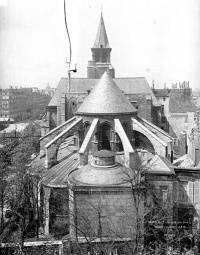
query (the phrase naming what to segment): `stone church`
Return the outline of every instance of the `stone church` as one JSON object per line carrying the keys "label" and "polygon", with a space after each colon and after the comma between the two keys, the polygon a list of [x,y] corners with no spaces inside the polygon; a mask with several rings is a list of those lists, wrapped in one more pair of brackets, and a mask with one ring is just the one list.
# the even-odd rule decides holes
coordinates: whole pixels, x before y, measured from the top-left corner
{"label": "stone church", "polygon": [[[72,207],[70,197],[76,200],[77,209],[85,212],[89,210],[91,214],[92,203],[101,203],[101,208],[104,219],[101,224],[113,231],[108,222],[112,224],[117,232],[123,227],[123,232],[117,233],[127,236],[129,233],[130,218],[135,216],[125,217],[124,209],[132,212],[132,206],[129,202],[131,193],[130,183],[125,181],[126,173],[131,177],[137,164],[137,157],[144,162],[146,171],[159,176],[165,176],[164,181],[161,180],[160,186],[166,186],[172,194],[172,181],[174,173],[170,160],[173,156],[172,140],[170,136],[161,129],[144,119],[138,116],[138,111],[129,101],[110,75],[109,71],[105,71],[100,80],[96,80],[97,83],[78,109],[73,117],[52,130],[40,139],[41,152],[34,162],[35,166],[44,164],[46,170],[42,182],[42,188],[44,200],[44,211],[46,216],[44,218],[45,233],[48,235],[53,230],[53,224],[61,218],[65,219],[66,229],[73,237],[76,231],[73,220],[70,218],[69,211]],[[64,201],[57,202],[58,206],[57,211],[52,209],[52,200],[58,195],[54,195],[58,193],[60,197],[65,197]],[[94,235],[97,235],[98,230],[93,227]],[[80,230],[78,234],[82,234]]]}
{"label": "stone church", "polygon": [[[115,70],[111,64],[111,53],[112,49],[109,44],[104,22],[102,14],[101,15],[97,35],[93,47],[91,48],[92,54],[92,60],[88,61],[87,72],[87,78],[61,78],[61,79],[49,104],[47,107],[46,121],[44,127],[45,132],[48,132],[57,126],[74,116],[74,114],[96,84],[98,79],[102,76],[105,71],[108,71],[110,75],[125,96],[136,109],[138,109],[138,114],[150,122],[158,126],[160,125],[160,106],[151,89],[145,77],[116,78],[115,77]],[[74,72],[72,76],[75,76]]]}
{"label": "stone church", "polygon": [[[147,180],[157,187],[163,203],[169,199],[172,207],[195,209],[195,214],[181,221],[187,221],[191,228],[193,220],[198,220],[200,209],[200,170],[187,154],[173,162],[174,158],[174,147],[172,137],[153,123],[153,113],[159,108],[157,102],[144,78],[115,78],[114,68],[110,64],[110,50],[102,15],[95,43],[92,49],[93,59],[88,65],[88,79],[73,78],[69,79],[62,78],[54,95],[48,107],[43,135],[40,141],[40,154],[32,161],[33,169],[45,168],[40,185],[40,205],[45,235],[53,234],[56,228],[71,238],[89,236],[93,238],[113,236],[127,238],[135,234],[136,213],[134,201],[132,198],[134,185],[142,180],[145,184]],[[140,215],[143,215],[144,204],[142,199]],[[175,196],[175,205],[172,203]],[[143,112],[147,112],[144,117]]]}

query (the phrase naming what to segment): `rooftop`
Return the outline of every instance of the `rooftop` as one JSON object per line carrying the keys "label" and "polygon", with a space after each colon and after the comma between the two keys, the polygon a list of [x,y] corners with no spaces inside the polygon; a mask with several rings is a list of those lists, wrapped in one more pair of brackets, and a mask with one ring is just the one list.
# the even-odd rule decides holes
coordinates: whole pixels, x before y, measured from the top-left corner
{"label": "rooftop", "polygon": [[155,96],[158,97],[169,97],[170,91],[170,89],[154,89],[153,91]]}
{"label": "rooftop", "polygon": [[173,99],[170,98],[169,105],[169,109],[170,113],[182,113],[193,112],[197,111],[198,108],[191,102],[193,101],[187,100],[183,101],[182,99],[178,100],[177,98]]}
{"label": "rooftop", "polygon": [[103,167],[95,166],[89,163],[90,164],[88,164],[81,168],[79,168],[73,171],[69,174],[70,181],[74,183],[77,186],[107,186],[119,185],[123,185],[127,186],[128,182],[126,173],[124,172],[131,171],[129,169],[119,163],[117,163],[111,167]]}
{"label": "rooftop", "polygon": [[129,114],[133,114],[137,113],[137,111],[134,107],[128,100],[111,77],[108,72],[105,72],[99,81],[92,90],[90,94],[86,97],[84,101],[77,111],[76,114],[81,115],[86,115],[84,114],[91,115],[106,115],[104,114],[110,115]]}
{"label": "rooftop", "polygon": [[[117,78],[113,79],[113,80],[122,91],[126,94],[144,95],[148,95],[152,98],[152,102],[154,106],[158,107],[160,106],[147,81],[144,77],[126,77],[124,78]],[[92,89],[96,84],[99,80],[98,79],[78,78],[73,78],[73,76],[70,80],[70,92],[78,94],[78,95],[83,97],[83,100],[87,95],[87,91]],[[61,99],[62,94],[68,92],[68,84],[69,86],[68,78],[61,78],[59,83],[51,100],[49,104],[49,106],[57,106],[58,103]]]}

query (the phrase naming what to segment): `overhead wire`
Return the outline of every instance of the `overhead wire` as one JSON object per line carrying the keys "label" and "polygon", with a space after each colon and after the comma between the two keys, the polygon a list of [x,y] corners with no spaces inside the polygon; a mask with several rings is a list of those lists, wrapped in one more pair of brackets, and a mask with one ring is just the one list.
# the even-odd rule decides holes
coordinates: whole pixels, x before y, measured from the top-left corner
{"label": "overhead wire", "polygon": [[64,1],[64,13],[65,25],[68,38],[69,42],[70,57],[69,60],[69,69],[71,65],[71,63],[72,53],[71,42],[70,36],[67,23],[66,14],[66,7],[65,0]]}

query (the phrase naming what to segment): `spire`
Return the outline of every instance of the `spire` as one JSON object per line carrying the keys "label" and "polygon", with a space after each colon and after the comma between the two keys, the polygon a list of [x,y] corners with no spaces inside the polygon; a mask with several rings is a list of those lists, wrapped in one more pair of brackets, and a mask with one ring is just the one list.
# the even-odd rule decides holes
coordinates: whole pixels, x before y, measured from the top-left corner
{"label": "spire", "polygon": [[94,48],[110,48],[109,45],[109,44],[106,31],[103,18],[102,11],[101,14],[100,21],[97,34],[96,39],[94,43],[93,49]]}

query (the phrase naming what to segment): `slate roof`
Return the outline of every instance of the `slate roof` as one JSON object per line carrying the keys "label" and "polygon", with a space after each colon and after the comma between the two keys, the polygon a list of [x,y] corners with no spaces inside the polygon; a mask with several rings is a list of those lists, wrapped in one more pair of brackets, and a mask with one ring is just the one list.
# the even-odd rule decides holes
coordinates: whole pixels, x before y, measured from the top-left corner
{"label": "slate roof", "polygon": [[90,94],[87,96],[82,104],[78,109],[76,113],[76,114],[80,115],[84,114],[93,115],[103,115],[107,114],[109,115],[128,114],[132,114],[137,113],[137,111],[134,107],[124,95],[122,92],[113,80],[108,72],[105,72],[102,76],[99,81],[92,90]]}
{"label": "slate roof", "polygon": [[101,48],[103,45],[103,48],[110,48],[107,35],[104,22],[102,12],[101,14],[100,21],[97,34],[96,39],[94,43],[93,49],[94,48]]}
{"label": "slate roof", "polygon": [[169,97],[170,91],[169,89],[154,89],[153,91],[155,96],[158,97]]}
{"label": "slate roof", "polygon": [[75,153],[70,154],[57,164],[52,167],[49,169],[48,169],[43,178],[42,183],[47,186],[52,187],[66,187],[68,183],[68,176],[69,172],[77,168],[78,168],[80,160],[79,158],[79,154],[77,152]]}
{"label": "slate roof", "polygon": [[177,159],[173,162],[173,165],[177,167],[194,167],[195,163],[194,162],[190,156],[189,154],[186,154],[182,156]]}
{"label": "slate roof", "polygon": [[181,113],[194,112],[198,110],[198,109],[190,100],[186,100],[184,101],[180,99],[179,101],[177,98],[173,99],[170,98],[169,105],[169,109],[170,113]]}
{"label": "slate roof", "polygon": [[146,168],[146,173],[157,174],[171,175],[175,174],[173,167],[170,161],[162,156],[156,155],[150,159],[147,164]]}
{"label": "slate roof", "polygon": [[[157,100],[150,87],[145,78],[146,77],[132,77],[128,78],[117,78],[113,79],[119,88],[126,94],[135,94],[135,95],[139,94],[150,95],[152,99],[153,103],[154,106],[158,107],[160,106]],[[78,78],[71,78],[70,81],[70,92],[75,93],[78,95],[82,94],[87,95],[87,90],[91,90],[97,83],[99,81],[98,79]],[[59,83],[51,100],[49,104],[49,106],[57,106],[58,102],[62,99],[61,98],[62,93],[67,93],[68,91],[68,78],[61,78]]]}

